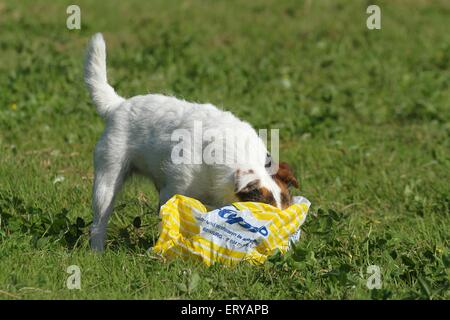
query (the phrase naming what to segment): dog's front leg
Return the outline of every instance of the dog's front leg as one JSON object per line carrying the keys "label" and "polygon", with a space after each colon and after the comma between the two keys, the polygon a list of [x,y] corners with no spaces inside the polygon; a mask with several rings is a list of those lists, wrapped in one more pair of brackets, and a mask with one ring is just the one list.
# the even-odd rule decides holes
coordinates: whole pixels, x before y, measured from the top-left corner
{"label": "dog's front leg", "polygon": [[161,208],[174,194],[170,189],[169,187],[163,187],[159,193],[159,199],[158,210],[161,210]]}

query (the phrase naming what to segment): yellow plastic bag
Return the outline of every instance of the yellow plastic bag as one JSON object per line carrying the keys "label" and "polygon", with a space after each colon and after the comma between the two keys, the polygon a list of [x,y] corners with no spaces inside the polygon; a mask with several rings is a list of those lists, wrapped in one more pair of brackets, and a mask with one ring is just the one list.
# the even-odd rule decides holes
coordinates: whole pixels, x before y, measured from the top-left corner
{"label": "yellow plastic bag", "polygon": [[176,194],[162,207],[160,213],[162,220],[160,237],[153,248],[154,252],[168,259],[180,256],[196,258],[208,265],[218,262],[228,265],[232,265],[242,261],[247,261],[253,264],[261,264],[278,249],[282,254],[289,249],[291,241],[297,241],[300,234],[300,227],[306,218],[310,203],[305,197],[294,197],[294,204],[284,210],[266,204],[253,202],[238,202],[209,212],[202,203],[195,199]]}

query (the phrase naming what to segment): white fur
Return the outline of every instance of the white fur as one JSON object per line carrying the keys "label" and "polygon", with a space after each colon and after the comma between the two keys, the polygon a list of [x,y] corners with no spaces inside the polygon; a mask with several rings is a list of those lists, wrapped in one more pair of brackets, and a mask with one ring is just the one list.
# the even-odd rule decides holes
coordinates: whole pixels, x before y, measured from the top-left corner
{"label": "white fur", "polygon": [[[213,207],[219,207],[237,200],[235,193],[254,180],[260,179],[260,186],[266,188],[272,192],[278,206],[280,206],[280,189],[264,167],[267,151],[266,147],[250,124],[242,121],[229,112],[222,111],[210,104],[197,104],[158,94],[151,94],[125,99],[117,95],[112,87],[107,82],[105,44],[102,35],[98,33],[93,36],[88,46],[85,67],[85,81],[99,113],[105,119],[106,127],[95,148],[94,159],[95,173],[93,195],[94,220],[91,230],[91,244],[93,249],[101,251],[104,247],[107,223],[113,209],[114,198],[128,175],[132,172],[137,172],[151,178],[159,192],[161,205],[176,193],[195,198]],[[242,146],[235,147],[228,145],[224,151],[227,157],[235,158],[239,154],[246,152],[250,156],[245,161],[228,164],[174,164],[171,159],[171,152],[176,142],[170,140],[174,129],[184,129],[192,132],[195,120],[203,123],[203,130],[212,129],[223,131],[230,129],[235,138],[240,139],[245,136],[250,141],[248,150],[242,150]]]}

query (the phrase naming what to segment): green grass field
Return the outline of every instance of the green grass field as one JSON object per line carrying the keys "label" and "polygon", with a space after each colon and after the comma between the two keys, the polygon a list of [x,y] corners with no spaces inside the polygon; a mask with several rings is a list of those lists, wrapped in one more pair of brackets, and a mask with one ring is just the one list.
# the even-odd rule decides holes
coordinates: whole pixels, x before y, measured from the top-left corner
{"label": "green grass field", "polygon": [[[66,29],[66,8],[73,1],[0,1],[0,299],[327,299],[450,299],[450,3],[444,0],[373,1],[381,7],[382,30],[368,30],[366,8],[372,1],[266,1],[76,1],[81,9],[81,30]],[[109,226],[107,251],[101,256],[89,252],[88,229],[91,221],[92,153],[104,126],[89,98],[82,79],[84,51],[91,34],[102,31],[107,42],[109,82],[125,97],[148,92],[169,94],[192,101],[209,102],[231,111],[257,128],[280,128],[281,158],[292,165],[300,179],[301,193],[313,203],[297,248],[286,256],[274,256],[264,266],[208,267],[189,261],[164,262],[146,250],[158,239],[157,195],[151,183],[137,178],[128,183],[118,200]],[[66,289],[67,266],[78,265],[81,269],[81,290]],[[368,265],[380,266],[382,289],[369,290],[366,285]]]}

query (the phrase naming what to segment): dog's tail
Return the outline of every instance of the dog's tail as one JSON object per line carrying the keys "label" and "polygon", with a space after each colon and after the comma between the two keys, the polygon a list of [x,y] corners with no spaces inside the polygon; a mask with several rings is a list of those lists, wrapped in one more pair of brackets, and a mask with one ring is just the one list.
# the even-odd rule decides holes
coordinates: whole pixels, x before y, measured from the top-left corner
{"label": "dog's tail", "polygon": [[96,33],[90,40],[86,53],[86,57],[84,69],[84,79],[90,93],[92,99],[97,108],[98,113],[105,119],[110,111],[120,104],[124,99],[117,94],[113,88],[107,83],[106,62],[106,51],[104,39],[101,33]]}

